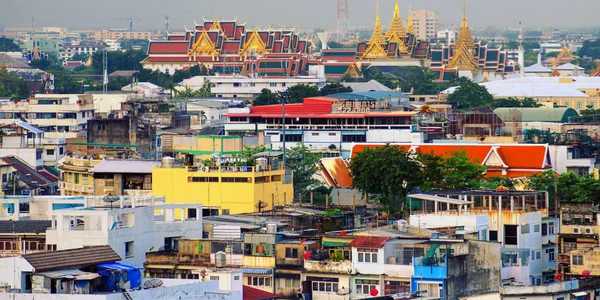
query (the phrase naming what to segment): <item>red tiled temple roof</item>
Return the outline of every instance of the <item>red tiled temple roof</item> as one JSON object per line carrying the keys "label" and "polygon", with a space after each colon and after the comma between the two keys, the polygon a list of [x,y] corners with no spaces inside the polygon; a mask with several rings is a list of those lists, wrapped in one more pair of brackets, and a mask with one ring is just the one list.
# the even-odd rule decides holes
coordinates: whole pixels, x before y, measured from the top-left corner
{"label": "red tiled temple roof", "polygon": [[248,286],[244,285],[243,288],[243,300],[260,300],[275,299],[279,298],[279,295],[267,292]]}

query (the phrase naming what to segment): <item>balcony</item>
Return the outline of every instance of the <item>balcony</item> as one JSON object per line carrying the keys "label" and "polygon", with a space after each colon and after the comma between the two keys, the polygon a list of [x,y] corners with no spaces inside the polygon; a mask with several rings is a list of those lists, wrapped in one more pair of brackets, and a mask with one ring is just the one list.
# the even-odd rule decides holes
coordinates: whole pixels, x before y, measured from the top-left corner
{"label": "balcony", "polygon": [[304,268],[306,272],[326,273],[349,274],[354,273],[352,262],[351,260],[347,260],[338,262],[327,260],[320,261],[318,260],[304,260]]}
{"label": "balcony", "polygon": [[62,182],[63,181],[59,182],[59,186],[61,187],[61,190],[75,192],[87,194],[93,194],[94,190],[92,186],[88,185],[81,184],[77,184]]}
{"label": "balcony", "polygon": [[87,167],[94,167],[98,165],[102,162],[102,160],[88,159],[84,158],[80,158],[66,157],[64,163],[64,165],[78,166]]}
{"label": "balcony", "polygon": [[430,261],[424,257],[413,257],[414,273],[413,277],[419,277],[433,279],[443,279],[447,277],[447,271],[446,260],[434,263]]}

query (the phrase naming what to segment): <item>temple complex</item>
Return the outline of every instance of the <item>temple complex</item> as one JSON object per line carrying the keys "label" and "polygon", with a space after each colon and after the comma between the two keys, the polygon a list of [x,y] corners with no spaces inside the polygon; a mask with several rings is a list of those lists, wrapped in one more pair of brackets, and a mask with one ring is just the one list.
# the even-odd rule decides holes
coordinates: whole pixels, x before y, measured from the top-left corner
{"label": "temple complex", "polygon": [[347,74],[354,75],[363,67],[375,67],[384,71],[391,71],[393,68],[401,66],[422,66],[429,54],[429,42],[416,39],[410,14],[406,28],[401,18],[397,0],[390,25],[385,32],[382,27],[379,14],[379,9],[377,8],[375,23],[371,37],[368,41],[365,41],[358,44],[356,49],[329,49],[323,50],[321,62],[325,67],[325,74],[329,77],[341,77]]}
{"label": "temple complex", "polygon": [[515,67],[508,64],[507,52],[499,49],[493,49],[479,43],[475,43],[471,35],[467,20],[466,11],[466,6],[462,20],[460,31],[455,43],[445,46],[441,49],[431,49],[430,70],[436,73],[439,81],[445,81],[457,76],[470,78],[477,82],[499,80],[505,79],[506,75],[514,73]]}
{"label": "temple complex", "polygon": [[308,65],[307,61],[310,48],[308,41],[301,39],[295,29],[247,29],[246,25],[238,23],[237,20],[227,21],[222,21],[215,19],[214,21],[204,20],[203,24],[195,24],[194,29],[186,30],[184,34],[169,34],[166,40],[149,42],[148,57],[140,63],[146,68],[172,74],[177,70],[188,68],[200,64],[218,74],[236,74],[281,77],[303,75],[308,72]]}

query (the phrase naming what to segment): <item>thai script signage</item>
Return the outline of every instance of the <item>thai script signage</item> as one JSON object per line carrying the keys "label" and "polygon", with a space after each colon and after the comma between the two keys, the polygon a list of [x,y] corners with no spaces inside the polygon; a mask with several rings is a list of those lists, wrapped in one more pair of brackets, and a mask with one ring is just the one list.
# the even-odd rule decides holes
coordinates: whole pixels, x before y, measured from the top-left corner
{"label": "thai script signage", "polygon": [[389,109],[389,102],[385,101],[373,101],[351,100],[344,100],[333,103],[332,108],[332,113],[367,113],[373,110]]}

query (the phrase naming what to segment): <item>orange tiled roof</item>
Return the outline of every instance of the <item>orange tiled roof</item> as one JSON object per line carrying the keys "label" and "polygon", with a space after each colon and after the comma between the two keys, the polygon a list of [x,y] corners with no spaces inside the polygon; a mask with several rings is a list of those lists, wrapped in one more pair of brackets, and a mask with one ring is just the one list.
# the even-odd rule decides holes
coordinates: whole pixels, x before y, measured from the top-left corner
{"label": "orange tiled roof", "polygon": [[520,169],[532,169],[545,168],[547,152],[547,147],[544,145],[528,145],[525,147],[518,145],[503,145],[498,148],[498,152],[501,156],[503,161],[511,168]]}
{"label": "orange tiled roof", "polygon": [[352,185],[352,180],[347,163],[340,157],[334,158],[325,158],[321,160],[321,164],[325,173],[325,177],[329,184],[333,186],[345,188],[350,188]]}
{"label": "orange tiled roof", "polygon": [[470,156],[472,162],[482,164],[485,160],[492,149],[492,145],[461,145],[431,144],[422,144],[414,148],[418,153],[425,154],[433,153],[435,155],[440,156],[446,158],[451,157],[455,152],[459,152],[464,151]]}

